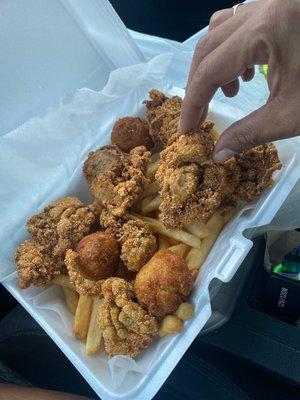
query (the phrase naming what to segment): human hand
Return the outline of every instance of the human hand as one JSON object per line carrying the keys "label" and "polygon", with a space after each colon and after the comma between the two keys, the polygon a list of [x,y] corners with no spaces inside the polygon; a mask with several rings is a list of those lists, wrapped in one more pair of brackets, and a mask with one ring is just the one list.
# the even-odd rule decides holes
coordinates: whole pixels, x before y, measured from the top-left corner
{"label": "human hand", "polygon": [[268,64],[268,75],[267,79],[270,93],[267,103],[257,110],[233,124],[224,131],[216,145],[214,153],[214,161],[220,163],[242,151],[267,142],[294,136],[300,132],[300,0],[260,0],[253,3],[241,5],[234,16],[232,9],[225,9],[214,14],[210,21],[210,29],[208,34],[198,42],[190,70],[185,97],[183,102],[179,130],[188,131],[204,121],[206,116],[209,103],[217,89],[221,87],[226,97],[233,97],[239,92],[239,75],[243,81],[250,81],[254,75],[254,64]]}

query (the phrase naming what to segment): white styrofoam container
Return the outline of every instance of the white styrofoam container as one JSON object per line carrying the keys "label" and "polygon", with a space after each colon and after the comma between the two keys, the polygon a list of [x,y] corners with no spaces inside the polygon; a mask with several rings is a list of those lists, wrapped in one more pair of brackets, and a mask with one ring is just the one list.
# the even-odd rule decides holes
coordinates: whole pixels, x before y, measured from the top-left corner
{"label": "white styrofoam container", "polygon": [[[57,287],[19,289],[18,282],[12,259],[14,249],[26,236],[24,226],[27,216],[41,210],[45,204],[57,197],[72,194],[88,199],[87,187],[81,172],[81,164],[89,150],[108,142],[111,127],[115,119],[123,115],[144,115],[142,102],[153,85],[170,93],[183,95],[183,91],[175,88],[167,88],[155,71],[156,65],[165,61],[160,59],[116,73],[104,91],[99,93],[88,90],[82,90],[64,98],[57,107],[42,116],[27,122],[15,131],[6,133],[12,128],[41,111],[71,89],[78,87],[79,75],[83,77],[95,60],[85,64],[78,61],[85,50],[85,62],[95,49],[101,66],[100,75],[93,81],[95,86],[102,87],[111,68],[134,64],[142,59],[124,32],[121,24],[105,1],[90,0],[84,4],[78,0],[54,0],[50,2],[40,0],[43,7],[35,16],[37,22],[39,13],[47,15],[49,20],[37,25],[41,42],[35,44],[31,50],[36,52],[33,65],[25,56],[18,61],[18,65],[25,60],[22,80],[16,72],[16,83],[11,79],[0,79],[0,83],[10,100],[5,110],[9,123],[1,126],[2,137],[0,143],[0,217],[1,221],[0,230],[0,279],[5,286],[47,332],[102,399],[151,399],[158,390],[211,315],[211,308],[208,287],[214,277],[226,283],[231,279],[252,246],[252,242],[243,236],[244,231],[270,222],[299,178],[299,158],[297,147],[286,141],[277,144],[284,167],[276,176],[276,184],[258,200],[240,209],[235,218],[224,229],[202,268],[196,283],[192,300],[195,305],[195,317],[186,323],[182,334],[157,341],[134,361],[124,357],[116,357],[109,361],[104,353],[95,357],[84,356],[84,345],[72,337],[72,316],[67,312],[61,290]],[[53,15],[57,21],[57,9],[53,10],[54,4],[56,8],[62,5],[64,19],[60,28],[65,30],[69,23],[96,41],[88,53],[83,40],[79,53],[72,62],[79,62],[82,70],[63,86],[58,85],[54,91],[49,81],[53,80],[52,65],[45,61],[44,70],[39,70],[39,57],[44,37],[48,35],[48,40],[53,40],[49,32]],[[21,9],[29,19],[28,28],[28,40],[34,39],[35,25],[31,15],[24,10],[21,1],[4,0],[3,4],[7,6],[7,15],[14,16],[16,26],[22,27],[21,19],[16,18]],[[220,130],[234,120],[227,116],[226,109],[222,110],[212,102],[212,114]],[[17,34],[13,23],[2,29],[13,48],[23,32]],[[103,38],[94,32],[96,17],[105,19],[110,16],[111,24],[103,24]],[[55,75],[60,81],[59,74],[70,67],[69,58],[65,57],[63,65],[55,59]],[[61,36],[53,41],[53,45],[60,39],[61,54],[68,50],[69,37]],[[34,96],[42,101],[37,105],[33,103],[23,112],[24,102]],[[12,55],[5,67],[11,70],[16,66]],[[41,80],[36,86],[35,75]],[[63,135],[63,129],[73,130]],[[17,117],[13,117],[15,103]],[[14,2],[17,8],[9,9]],[[31,85],[20,85],[29,81]],[[107,48],[108,37],[111,44]],[[128,83],[124,78],[128,73]],[[31,171],[30,177],[25,171]],[[73,24],[68,19],[71,15]],[[43,185],[43,178],[48,179]]]}

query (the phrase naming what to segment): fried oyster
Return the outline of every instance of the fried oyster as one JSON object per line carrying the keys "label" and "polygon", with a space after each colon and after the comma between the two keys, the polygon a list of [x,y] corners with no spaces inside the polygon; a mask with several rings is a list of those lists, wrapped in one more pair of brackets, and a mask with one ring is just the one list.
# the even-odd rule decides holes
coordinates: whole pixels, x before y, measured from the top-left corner
{"label": "fried oyster", "polygon": [[151,231],[148,225],[141,221],[129,221],[124,224],[120,231],[121,254],[121,258],[126,266],[131,271],[139,271],[151,258],[157,250],[157,243],[156,238]]}
{"label": "fried oyster", "polygon": [[[144,146],[135,147],[129,154],[121,153],[115,146],[107,146],[90,154],[84,164],[83,170],[89,184],[91,192],[97,202],[102,204],[113,216],[119,217],[123,216],[127,209],[131,207],[138,199],[141,194],[149,183],[149,179],[145,175],[147,164],[149,163],[151,155]],[[111,154],[111,158],[107,155]]]}
{"label": "fried oyster", "polygon": [[117,278],[109,278],[103,283],[102,288],[104,299],[99,309],[98,320],[99,326],[103,333],[105,348],[110,357],[117,355],[125,355],[134,358],[145,348],[151,343],[158,332],[158,325],[154,317],[148,314],[139,304],[134,301],[134,288],[133,283],[128,282],[123,279]]}
{"label": "fried oyster", "polygon": [[238,199],[249,202],[261,195],[264,190],[272,186],[274,183],[272,176],[274,171],[281,169],[282,165],[279,159],[277,150],[273,143],[268,143],[243,152],[235,157],[241,172],[240,180],[235,192]]}
{"label": "fried oyster", "polygon": [[150,123],[155,116],[156,111],[168,98],[165,94],[156,89],[152,89],[149,93],[149,96],[151,100],[145,100],[144,103],[146,106],[147,114],[147,118],[149,122]]}
{"label": "fried oyster", "polygon": [[15,255],[15,260],[20,280],[19,283],[21,288],[27,288],[32,284],[40,286],[48,284],[55,276],[65,272],[64,256],[67,250],[74,248],[81,238],[94,229],[98,219],[99,218],[97,208],[93,205],[85,207],[81,201],[75,197],[66,197],[56,201],[44,208],[42,212],[30,218],[27,223],[28,232],[32,234],[32,238],[19,246]]}
{"label": "fried oyster", "polygon": [[[251,201],[273,184],[272,173],[282,167],[275,146],[271,143],[248,150],[219,165],[213,164],[212,157],[214,146],[214,140],[212,132],[213,123],[209,121],[205,122],[201,127],[188,133],[180,134],[175,133],[175,127],[170,136],[165,126],[170,127],[169,120],[178,121],[175,110],[180,107],[178,100],[175,95],[173,102],[169,99],[156,109],[155,114],[161,117],[164,122],[160,124],[157,134],[161,139],[162,146],[166,146],[161,153],[156,178],[160,185],[161,203],[159,207],[160,214],[159,218],[167,227],[182,228],[191,221],[205,221],[219,208],[223,209],[226,205],[234,206],[239,201]],[[174,108],[167,106],[177,104]]]}

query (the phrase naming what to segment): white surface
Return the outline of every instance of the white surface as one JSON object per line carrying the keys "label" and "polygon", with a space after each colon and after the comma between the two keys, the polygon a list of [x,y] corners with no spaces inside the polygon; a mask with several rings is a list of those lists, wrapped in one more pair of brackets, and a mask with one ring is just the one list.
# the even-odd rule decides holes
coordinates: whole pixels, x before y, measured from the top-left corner
{"label": "white surface", "polygon": [[[84,89],[79,90],[61,100],[58,106],[35,118],[0,139],[0,196],[3,203],[0,213],[1,272],[7,271],[3,283],[8,289],[43,327],[87,380],[102,399],[142,399],[150,399],[158,390],[210,316],[211,310],[208,289],[209,282],[215,277],[223,281],[229,281],[250,249],[252,242],[242,236],[243,229],[270,222],[300,173],[298,156],[294,153],[299,142],[283,142],[278,146],[284,167],[276,176],[276,185],[257,201],[242,208],[234,219],[223,231],[200,272],[192,298],[196,308],[195,318],[186,323],[182,334],[157,341],[134,361],[126,357],[116,357],[108,361],[104,352],[96,357],[86,357],[83,352],[83,345],[72,337],[72,318],[67,312],[59,288],[33,288],[23,291],[19,289],[16,273],[8,274],[15,270],[12,259],[16,245],[26,238],[25,223],[28,216],[41,210],[43,206],[58,197],[72,194],[88,199],[87,187],[81,172],[81,165],[88,151],[109,142],[110,129],[116,118],[126,115],[144,115],[145,111],[142,103],[151,87],[167,89],[162,83],[169,61],[169,56],[159,56],[146,64],[142,64],[115,71],[111,76],[107,86],[100,92]],[[216,99],[212,104],[212,113],[220,129],[246,110],[232,109]],[[182,94],[180,89],[171,92]]]}
{"label": "white surface", "polygon": [[15,128],[29,118],[42,112],[70,90],[86,86],[98,90],[106,84],[109,74],[113,69],[137,63],[143,61],[143,57],[131,38],[122,22],[112,8],[107,0],[91,0],[85,1],[75,0],[0,0],[0,45],[1,63],[0,86],[0,136]]}

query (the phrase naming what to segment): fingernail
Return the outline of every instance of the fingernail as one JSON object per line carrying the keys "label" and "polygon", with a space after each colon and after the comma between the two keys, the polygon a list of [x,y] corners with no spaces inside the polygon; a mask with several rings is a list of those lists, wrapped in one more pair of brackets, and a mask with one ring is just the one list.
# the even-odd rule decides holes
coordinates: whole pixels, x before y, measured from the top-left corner
{"label": "fingernail", "polygon": [[235,155],[236,155],[236,151],[235,151],[231,149],[224,149],[220,151],[213,155],[213,159],[215,163],[219,164],[224,162]]}
{"label": "fingernail", "polygon": [[181,132],[182,132],[182,129],[181,116],[178,123],[178,131]]}

